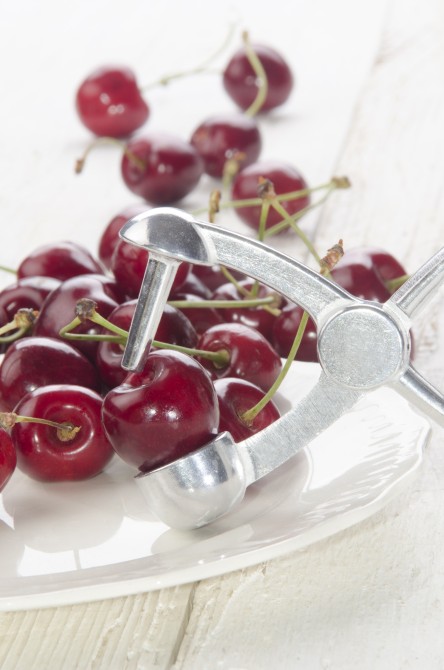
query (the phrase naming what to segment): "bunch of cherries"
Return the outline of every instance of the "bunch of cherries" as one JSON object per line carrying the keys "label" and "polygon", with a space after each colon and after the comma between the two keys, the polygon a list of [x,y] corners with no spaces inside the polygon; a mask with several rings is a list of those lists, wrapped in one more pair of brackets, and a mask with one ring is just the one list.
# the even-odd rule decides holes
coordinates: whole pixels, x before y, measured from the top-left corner
{"label": "bunch of cherries", "polygon": [[[280,416],[272,398],[283,377],[282,358],[316,361],[316,329],[306,313],[259,283],[222,267],[180,266],[143,371],[127,374],[120,364],[147,262],[149,253],[118,238],[121,227],[131,217],[148,209],[142,202],[118,213],[103,230],[96,256],[75,242],[60,242],[38,248],[20,262],[15,282],[0,292],[0,340],[4,353],[0,374],[0,488],[7,483],[16,465],[31,477],[43,481],[78,480],[96,476],[116,454],[140,471],[148,472],[198,448],[226,429],[239,441],[264,428]],[[303,237],[297,221],[310,207],[310,190],[297,169],[280,163],[256,162],[262,145],[255,115],[286,102],[293,85],[292,73],[282,57],[270,47],[250,44],[246,38],[244,47],[233,56],[223,73],[224,87],[244,113],[210,118],[196,129],[189,143],[155,133],[127,140],[122,159],[122,175],[129,188],[151,204],[173,204],[194,188],[204,171],[231,184],[232,203],[240,217],[256,229],[259,240],[293,229]],[[98,136],[126,137],[144,125],[150,112],[131,71],[126,68],[104,68],[90,75],[78,89],[76,102],[81,121]],[[336,265],[318,257],[310,242],[305,240],[324,272],[355,296],[384,302],[405,277],[405,270],[391,255],[380,249],[365,248],[349,251]],[[210,219],[221,205],[219,191],[210,196]],[[328,192],[347,185],[346,179],[333,179],[326,187]],[[335,246],[335,262],[342,255]]]}

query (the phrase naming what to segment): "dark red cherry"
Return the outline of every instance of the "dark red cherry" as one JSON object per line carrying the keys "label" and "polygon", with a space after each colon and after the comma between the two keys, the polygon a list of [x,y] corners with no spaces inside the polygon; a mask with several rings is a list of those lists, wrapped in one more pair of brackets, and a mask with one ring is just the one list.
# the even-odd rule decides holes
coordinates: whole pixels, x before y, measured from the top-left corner
{"label": "dark red cherry", "polygon": [[140,93],[134,73],[128,67],[103,67],[91,73],[82,83],[76,92],[76,108],[81,120],[86,127],[98,136],[118,137],[124,137],[130,134],[142,126],[149,116],[149,108]]}
{"label": "dark red cherry", "polygon": [[111,269],[111,259],[116,246],[120,240],[119,233],[124,224],[133,217],[147,210],[147,206],[145,202],[127,207],[109,221],[100,238],[98,248],[98,256],[100,260],[107,269]]}
{"label": "dark red cherry", "polygon": [[11,321],[19,309],[26,309],[39,310],[49,293],[59,286],[61,282],[59,280],[49,277],[34,276],[21,279],[5,287],[0,293],[0,309],[5,311],[6,321]]}
{"label": "dark red cherry", "polygon": [[[198,339],[196,331],[186,316],[180,311],[169,305],[166,305],[154,339],[171,344],[175,344],[187,347],[195,347]],[[121,365],[123,347],[117,343],[109,342],[100,342],[97,351],[96,363],[100,375],[105,385],[111,388],[123,382],[128,373]],[[120,305],[107,317],[110,322],[125,330],[129,330],[134,313],[137,301],[133,300]]]}
{"label": "dark red cherry", "polygon": [[[293,167],[284,163],[268,161],[255,163],[243,169],[234,179],[231,194],[233,200],[239,200],[257,198],[259,193],[258,188],[262,179],[271,181],[277,195],[303,190],[307,188],[307,184],[303,176]],[[236,208],[236,212],[241,219],[253,228],[258,229],[261,210],[261,205]],[[289,215],[295,214],[310,205],[310,195],[304,195],[303,197],[281,202],[283,207]],[[278,223],[282,220],[282,216],[270,207],[267,219],[267,228]]]}
{"label": "dark red cherry", "polygon": [[73,384],[100,391],[100,381],[96,370],[90,361],[81,353],[67,342],[52,338],[32,336],[19,339],[8,348],[0,369],[0,392],[7,403],[8,410],[12,410],[25,394],[40,387],[55,384]]}
{"label": "dark red cherry", "polygon": [[177,352],[163,350],[150,353],[142,373],[128,375],[123,384],[109,391],[105,398],[103,408],[103,422],[109,438],[115,450],[122,459],[143,471],[151,471],[203,446],[216,436],[219,420],[218,403],[214,387],[208,374],[199,363],[190,357]]}
{"label": "dark red cherry", "polygon": [[[218,310],[208,307],[192,307],[188,306],[185,308],[180,308],[187,318],[192,324],[196,332],[200,334],[204,332],[213,326],[224,322]],[[200,301],[204,299],[199,296],[187,293],[176,295],[174,299],[187,301],[189,303]]]}
{"label": "dark red cherry", "polygon": [[[221,308],[219,312],[223,319],[227,322],[239,323],[259,331],[267,340],[271,341],[272,331],[276,316],[261,307],[236,307],[230,308]],[[235,285],[229,282],[224,284],[214,291],[212,298],[216,300],[232,300],[241,301],[245,296],[239,292]],[[259,285],[254,297],[259,298],[275,297],[275,293],[270,288],[263,285]],[[255,282],[249,278],[238,282],[240,287],[250,292]]]}
{"label": "dark red cherry", "polygon": [[182,299],[183,294],[191,294],[202,299],[210,299],[212,292],[198,276],[194,271],[193,267],[192,265],[186,277],[186,278],[177,289],[173,287],[170,297],[171,300]]}
{"label": "dark red cherry", "polygon": [[60,438],[56,428],[36,423],[16,423],[12,429],[11,434],[17,453],[17,460],[19,468],[32,478],[42,481],[63,481],[87,479],[100,473],[113,457],[113,450],[107,438],[101,422],[102,399],[96,392],[79,386],[62,384],[43,387],[25,395],[15,408],[18,415],[29,417],[36,417],[62,424],[70,424],[81,429],[70,439],[64,440]]}
{"label": "dark red cherry", "polygon": [[352,254],[349,258],[346,253],[341,260],[332,271],[331,274],[334,281],[358,298],[380,302],[384,302],[390,297],[390,293],[380,277],[376,272],[370,257],[361,256],[353,258]]}
{"label": "dark red cherry", "polygon": [[[67,280],[49,294],[43,304],[38,318],[34,327],[34,335],[59,338],[59,331],[74,319],[77,302],[83,298],[90,298],[96,303],[99,314],[106,318],[124,298],[121,288],[114,279],[101,275],[82,275]],[[72,341],[71,344],[84,353],[92,360],[94,360],[97,347],[97,343],[92,341]],[[101,327],[88,320],[76,328],[73,332],[93,335],[101,331]]]}
{"label": "dark red cherry", "polygon": [[222,350],[229,353],[229,363],[223,367],[203,358],[198,358],[203,366],[209,371],[213,378],[235,377],[247,380],[266,391],[270,388],[276,379],[281,369],[281,359],[271,345],[257,330],[238,323],[227,323],[214,326],[201,335],[198,341],[197,348],[203,350],[216,352]]}
{"label": "dark red cherry", "polygon": [[269,401],[249,425],[242,418],[242,414],[254,407],[264,397],[264,392],[256,386],[245,380],[234,378],[215,379],[214,385],[218,398],[220,415],[219,432],[229,431],[235,442],[239,442],[262,430],[280,417],[279,411],[273,402]]}
{"label": "dark red cherry", "polygon": [[[274,323],[272,337],[271,341],[278,354],[282,357],[287,357],[293,344],[303,313],[303,309],[299,306],[290,303],[284,306],[280,314],[276,319]],[[296,356],[296,360],[308,362],[317,362],[317,332],[316,327],[311,317],[308,321]]]}
{"label": "dark red cherry", "polygon": [[376,247],[363,247],[348,248],[338,266],[343,268],[348,265],[361,265],[368,268],[371,268],[383,283],[406,276],[406,270],[393,255],[383,249]]}
{"label": "dark red cherry", "polygon": [[[294,82],[292,73],[289,66],[280,54],[272,48],[265,45],[253,44],[253,49],[263,66],[267,77],[268,85],[267,97],[260,111],[267,111],[283,104],[288,98],[292,90]],[[258,92],[258,82],[257,77],[249,61],[244,48],[240,48],[232,57],[226,67],[223,74],[223,84],[226,91],[239,107],[245,110],[254,102]]]}
{"label": "dark red cherry", "polygon": [[17,461],[16,451],[13,442],[9,433],[1,427],[0,429],[0,491],[2,491],[10,479],[16,467]]}
{"label": "dark red cherry", "polygon": [[99,261],[95,259],[87,249],[80,245],[73,242],[63,241],[42,245],[29,254],[20,264],[17,271],[17,275],[19,279],[26,277],[41,276],[52,277],[61,281],[80,275],[103,273],[103,268]]}
{"label": "dark red cherry", "polygon": [[195,188],[203,172],[203,161],[193,146],[177,137],[160,133],[152,134],[130,140],[122,157],[121,168],[123,180],[129,189],[149,202],[158,205],[166,205],[182,199]]}
{"label": "dark red cherry", "polygon": [[[139,294],[148,261],[149,254],[147,250],[141,247],[136,246],[121,239],[117,243],[115,250],[111,259],[111,269],[122,290],[128,298],[136,298]],[[178,268],[176,275],[173,282],[172,290],[178,290],[183,282],[186,278],[191,267],[189,263],[181,263]]]}
{"label": "dark red cherry", "polygon": [[227,161],[235,161],[238,170],[258,160],[262,144],[259,129],[256,122],[251,118],[244,115],[230,115],[226,114],[209,118],[197,127],[191,137],[191,143],[195,148],[204,161],[206,173],[213,177],[219,178],[223,176]]}
{"label": "dark red cherry", "polygon": [[[210,294],[219,287],[227,283],[227,278],[223,273],[219,265],[208,266],[200,265],[195,265],[193,268],[193,272],[204,284],[210,291]],[[241,280],[245,279],[245,275],[230,268],[230,272],[237,280]]]}

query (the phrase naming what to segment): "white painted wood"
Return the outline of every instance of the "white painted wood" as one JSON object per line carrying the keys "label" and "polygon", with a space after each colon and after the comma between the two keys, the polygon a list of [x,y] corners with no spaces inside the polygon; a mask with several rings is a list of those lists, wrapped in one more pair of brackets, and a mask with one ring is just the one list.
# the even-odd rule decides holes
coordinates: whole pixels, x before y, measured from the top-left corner
{"label": "white painted wood", "polygon": [[[249,0],[233,11],[229,2],[217,2],[221,15],[214,26],[214,3],[154,3],[79,2],[69,9],[54,0],[27,2],[3,7],[0,29],[2,107],[2,142],[0,204],[3,240],[0,262],[13,264],[37,243],[62,237],[95,243],[105,222],[118,210],[135,200],[120,183],[115,149],[93,155],[82,177],[72,176],[72,164],[88,137],[78,124],[71,108],[75,84],[95,63],[125,61],[135,66],[145,81],[176,68],[178,61],[190,66],[202,59],[223,36],[232,10],[258,39],[278,45],[290,55],[298,76],[298,91],[285,109],[263,125],[266,158],[288,157],[315,183],[335,174],[349,174],[354,188],[336,195],[312,222],[320,251],[343,236],[346,246],[374,243],[394,252],[412,270],[443,243],[444,213],[442,182],[444,171],[443,7],[439,0],[379,0],[361,4],[349,0],[278,1],[265,11]],[[438,431],[428,450],[422,474],[413,487],[372,519],[308,549],[271,562],[198,583],[154,593],[70,607],[0,614],[0,666],[3,670],[42,668],[151,668],[249,670],[267,668],[314,670],[378,669],[439,670],[444,666],[443,624],[444,563],[442,431]],[[153,92],[153,125],[186,134],[196,125],[196,99],[203,116],[230,106],[214,81],[205,78],[205,87],[196,80]],[[443,320],[435,306],[416,328],[418,365],[436,384],[442,383]],[[206,181],[189,206],[200,205],[210,184]],[[185,21],[191,37],[183,51],[179,47]],[[182,93],[180,117],[168,96]],[[165,49],[165,34],[174,45]]]}

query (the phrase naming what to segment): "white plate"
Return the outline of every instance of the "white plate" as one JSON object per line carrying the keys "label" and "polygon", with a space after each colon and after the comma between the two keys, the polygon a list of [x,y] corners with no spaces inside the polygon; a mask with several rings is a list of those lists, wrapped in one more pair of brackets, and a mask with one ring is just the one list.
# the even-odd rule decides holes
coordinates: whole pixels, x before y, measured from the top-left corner
{"label": "white plate", "polygon": [[[377,511],[413,477],[419,466],[429,431],[428,423],[411,410],[405,401],[387,388],[370,395],[289,463],[248,490],[246,498],[237,510],[211,526],[187,533],[172,530],[152,518],[133,480],[133,471],[116,459],[104,474],[86,482],[69,484],[41,484],[16,471],[0,498],[0,610],[12,610],[62,605],[113,597],[162,588],[221,574],[260,562],[306,546],[360,521]],[[287,378],[280,400],[284,409],[305,393],[317,378],[319,369],[316,365],[297,363]]]}

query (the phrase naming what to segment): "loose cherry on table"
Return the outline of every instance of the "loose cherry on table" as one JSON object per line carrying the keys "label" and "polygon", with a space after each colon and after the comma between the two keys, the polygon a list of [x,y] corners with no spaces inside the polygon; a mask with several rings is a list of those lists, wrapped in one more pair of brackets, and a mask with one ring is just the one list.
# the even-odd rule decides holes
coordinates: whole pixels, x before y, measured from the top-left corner
{"label": "loose cherry on table", "polygon": [[17,271],[17,275],[19,279],[27,277],[42,276],[51,277],[63,281],[72,277],[85,274],[93,274],[102,273],[104,269],[99,261],[93,257],[91,253],[84,247],[76,243],[69,241],[62,241],[44,245],[37,248],[22,260]]}
{"label": "loose cherry on table", "polygon": [[[262,179],[271,182],[277,195],[307,190],[307,184],[304,178],[298,170],[289,164],[275,161],[265,161],[254,163],[241,170],[232,182],[231,196],[233,200],[238,200],[258,198]],[[249,206],[237,207],[236,212],[241,219],[250,226],[258,230],[261,211],[261,205]],[[280,203],[289,216],[299,212],[310,204],[310,196],[306,194],[301,197],[285,200]],[[276,224],[282,220],[283,216],[270,207],[267,218],[266,229]]]}
{"label": "loose cherry on table", "polygon": [[5,429],[0,428],[0,491],[2,491],[11,477],[16,467],[17,461],[16,451],[10,435]]}
{"label": "loose cherry on table", "polygon": [[140,93],[134,73],[127,67],[103,67],[91,73],[80,85],[76,94],[76,108],[82,123],[91,131],[98,136],[104,136],[120,138],[131,134],[145,123],[149,115],[149,107]]}
{"label": "loose cherry on table", "polygon": [[163,133],[151,133],[144,136],[133,139],[128,142],[121,161],[121,171],[124,182],[131,191],[151,203],[157,205],[164,205],[174,203],[182,199],[196,187],[202,175],[204,167],[203,161],[193,146],[177,137]]}
{"label": "loose cherry on table", "polygon": [[[253,44],[252,48],[262,64],[267,78],[268,88],[266,97],[260,111],[268,111],[281,105],[288,99],[293,88],[294,81],[291,69],[282,56],[274,49],[268,46],[260,44]],[[223,72],[223,84],[226,91],[238,106],[244,110],[250,107],[255,100],[259,89],[258,78],[250,62],[245,48],[240,48],[232,57]]]}
{"label": "loose cherry on table", "polygon": [[228,363],[224,365],[216,365],[212,362],[203,358],[199,358],[200,362],[210,373],[213,378],[235,377],[247,380],[266,391],[272,386],[281,370],[281,359],[266,339],[256,330],[239,323],[226,323],[211,327],[201,335],[196,348],[208,351],[227,351],[229,355]]}
{"label": "loose cherry on table", "polygon": [[117,454],[128,463],[146,472],[166,464],[203,446],[216,436],[219,422],[219,414],[217,398],[212,381],[204,368],[194,359],[178,352],[164,350],[151,352],[142,372],[128,375],[123,384],[109,391],[104,400],[102,418],[108,436]]}
{"label": "loose cherry on table", "polygon": [[219,432],[228,431],[237,443],[260,431],[281,417],[279,411],[274,403],[270,400],[252,421],[247,423],[242,417],[243,413],[255,406],[264,396],[264,392],[259,388],[246,380],[228,377],[215,380],[214,384],[218,398],[220,415]]}
{"label": "loose cherry on table", "polygon": [[25,394],[38,388],[52,384],[73,384],[86,387],[96,391],[100,391],[100,382],[98,374],[92,363],[81,353],[67,342],[53,338],[30,336],[16,341],[9,348],[0,367],[0,393],[5,400],[8,410],[12,410]]}
{"label": "loose cherry on table", "polygon": [[20,417],[36,418],[57,423],[65,426],[63,430],[47,425],[30,421],[15,423],[11,430],[11,436],[16,448],[18,467],[29,476],[40,481],[72,481],[85,479],[98,475],[112,459],[114,452],[106,436],[101,420],[102,398],[95,392],[80,386],[62,384],[46,386],[29,393],[16,405],[15,412]]}
{"label": "loose cherry on table", "polygon": [[258,126],[254,120],[244,115],[219,114],[204,121],[196,128],[191,137],[191,143],[203,159],[206,173],[215,178],[222,178],[226,170],[231,171],[233,175],[242,168],[256,161],[260,154],[262,143]]}
{"label": "loose cherry on table", "polygon": [[[181,312],[170,305],[166,305],[154,338],[162,342],[187,347],[195,347],[198,339],[196,331],[186,316]],[[123,346],[117,343],[104,341],[99,343],[97,351],[96,363],[101,379],[108,388],[112,388],[122,383],[128,373],[121,365],[123,350]],[[109,315],[108,321],[122,329],[128,331],[133,317],[137,301],[133,300],[121,304]]]}

